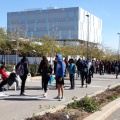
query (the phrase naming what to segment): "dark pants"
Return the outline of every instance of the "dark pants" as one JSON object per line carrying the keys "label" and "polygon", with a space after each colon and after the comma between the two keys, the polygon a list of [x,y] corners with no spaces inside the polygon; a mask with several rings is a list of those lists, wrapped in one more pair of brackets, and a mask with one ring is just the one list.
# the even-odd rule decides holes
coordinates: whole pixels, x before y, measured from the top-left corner
{"label": "dark pants", "polygon": [[89,70],[87,79],[87,83],[90,84],[91,82],[91,75],[93,78],[93,72]]}
{"label": "dark pants", "polygon": [[7,80],[3,80],[0,84],[0,89],[5,85],[7,84]]}
{"label": "dark pants", "polygon": [[99,71],[98,67],[96,67],[96,73],[100,72]]}
{"label": "dark pants", "polygon": [[50,76],[42,76],[43,84],[44,92],[47,92],[48,80],[49,82]]}
{"label": "dark pants", "polygon": [[20,76],[20,77],[22,81],[21,89],[21,93],[19,94],[23,94],[25,91],[25,84],[27,76],[28,75],[22,75],[24,76]]}
{"label": "dark pants", "polygon": [[41,80],[42,88],[43,89],[44,88],[44,84],[43,75],[42,77],[42,82]]}
{"label": "dark pants", "polygon": [[[3,80],[0,84],[0,90],[2,90],[2,87],[8,83],[9,86],[9,84],[7,80]],[[18,88],[18,82],[19,81],[15,80],[17,86]],[[10,84],[10,86],[11,86],[11,85]]]}
{"label": "dark pants", "polygon": [[84,77],[86,81],[87,84],[87,81],[88,77],[87,72],[85,72],[81,71],[81,84],[83,87],[84,83]]}
{"label": "dark pants", "polygon": [[[58,84],[56,79],[56,90],[58,88],[57,84]],[[56,78],[56,77],[55,76],[55,78]]]}
{"label": "dark pants", "polygon": [[74,89],[75,85],[74,74],[70,74],[70,77],[71,89]]}

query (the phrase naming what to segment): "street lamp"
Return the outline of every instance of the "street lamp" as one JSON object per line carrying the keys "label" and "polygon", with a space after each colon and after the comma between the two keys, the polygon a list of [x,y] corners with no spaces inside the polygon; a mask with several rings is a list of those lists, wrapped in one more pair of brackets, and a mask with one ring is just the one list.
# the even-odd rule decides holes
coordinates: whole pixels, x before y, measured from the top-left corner
{"label": "street lamp", "polygon": [[87,37],[87,60],[88,58],[89,45],[88,47],[89,40],[89,15],[86,15],[87,19],[88,19],[87,26],[87,34],[88,32]]}
{"label": "street lamp", "polygon": [[118,59],[119,61],[119,57],[120,47],[120,33],[116,33],[119,35],[119,40],[118,51]]}
{"label": "street lamp", "polygon": [[33,50],[35,57],[34,66],[35,64],[35,74],[36,72],[36,63],[37,65],[36,60],[36,50]]}
{"label": "street lamp", "polygon": [[35,62],[33,63],[36,63],[36,50],[33,50],[35,57]]}

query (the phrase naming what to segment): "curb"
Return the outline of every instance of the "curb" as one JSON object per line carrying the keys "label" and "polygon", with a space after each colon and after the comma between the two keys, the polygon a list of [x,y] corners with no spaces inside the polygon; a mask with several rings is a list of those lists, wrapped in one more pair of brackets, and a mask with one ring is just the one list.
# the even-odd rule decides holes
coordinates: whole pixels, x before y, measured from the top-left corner
{"label": "curb", "polygon": [[[98,111],[92,114],[83,120],[104,120],[116,110],[119,108],[120,108],[120,97],[115,100],[109,103],[103,107],[101,111]],[[99,94],[105,91],[106,90],[101,90],[94,93],[95,94],[90,95],[91,97],[95,95]],[[120,85],[120,82],[119,84],[113,85],[108,88],[111,89]]]}
{"label": "curb", "polygon": [[92,114],[83,120],[104,120],[116,110],[120,107],[120,98],[119,98],[115,100],[103,107],[101,111],[98,111]]}
{"label": "curb", "polygon": [[[106,118],[112,113],[120,107],[120,98],[117,99],[104,106],[101,111],[96,111],[98,112],[93,113],[89,116],[84,119],[85,120],[104,120]],[[62,109],[66,107],[66,105],[73,102],[74,100],[70,100],[72,101],[67,102],[62,105],[56,106],[56,107],[52,109],[53,108],[45,110],[35,114],[36,115],[44,115],[46,113],[55,113],[57,111]],[[93,93],[94,94],[87,95],[90,97],[94,96],[101,93],[105,91],[108,87],[107,87],[103,89]],[[109,87],[109,89],[111,89],[119,85],[120,85],[120,83]],[[79,100],[85,96],[83,96],[77,99],[76,100]],[[33,117],[33,115],[29,116],[32,117]]]}
{"label": "curb", "polygon": [[46,113],[55,113],[57,111],[62,109],[66,107],[65,105],[60,105],[56,107],[52,109],[53,108],[49,109],[48,109],[36,114],[37,115],[44,115]]}

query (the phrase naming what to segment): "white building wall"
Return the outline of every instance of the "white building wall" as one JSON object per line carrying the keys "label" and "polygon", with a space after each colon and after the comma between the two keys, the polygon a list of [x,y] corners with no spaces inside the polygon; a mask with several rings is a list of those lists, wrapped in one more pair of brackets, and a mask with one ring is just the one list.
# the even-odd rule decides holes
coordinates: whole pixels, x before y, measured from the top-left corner
{"label": "white building wall", "polygon": [[69,8],[60,8],[56,9],[52,8],[53,9],[39,10],[22,11],[16,12],[9,12],[7,15],[7,26],[8,30],[12,30],[11,31],[16,33],[15,28],[15,26],[22,30],[22,34],[23,34],[28,37],[32,38],[34,36],[41,37],[45,35],[46,34],[50,36],[54,36],[55,39],[62,40],[66,40],[77,39],[85,41],[87,41],[88,37],[88,20],[86,16],[88,13],[89,17],[89,40],[90,42],[101,43],[102,39],[102,20],[93,15],[85,10],[81,8],[77,7],[73,7]]}
{"label": "white building wall", "polygon": [[[78,28],[78,39],[91,42],[100,43],[102,42],[102,20],[95,16],[85,10],[81,8],[79,8],[79,12],[78,25],[79,25]],[[88,27],[89,29],[89,39],[88,36]],[[88,15],[89,15],[89,17],[85,16]],[[89,28],[88,26],[89,23]]]}

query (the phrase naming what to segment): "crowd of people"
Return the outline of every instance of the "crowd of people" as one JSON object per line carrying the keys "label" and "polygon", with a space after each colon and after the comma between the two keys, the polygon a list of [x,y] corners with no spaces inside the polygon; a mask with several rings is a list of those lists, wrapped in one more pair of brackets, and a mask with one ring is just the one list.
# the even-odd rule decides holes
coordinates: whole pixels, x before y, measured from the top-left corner
{"label": "crowd of people", "polygon": [[[64,98],[64,78],[67,77],[69,78],[70,82],[70,88],[68,88],[72,90],[75,89],[75,79],[78,79],[78,77],[81,81],[81,87],[82,89],[85,85],[86,89],[89,83],[90,85],[91,81],[91,78],[93,78],[93,74],[96,73],[96,74],[99,73],[100,75],[104,75],[105,73],[110,74],[116,74],[116,78],[118,78],[118,76],[120,68],[120,62],[116,61],[96,60],[89,60],[91,59],[84,60],[80,58],[77,60],[76,60],[72,58],[68,60],[66,57],[64,60],[61,54],[57,54],[55,59],[54,61],[54,65],[49,64],[49,62],[46,56],[43,56],[39,66],[38,73],[40,73],[42,79],[41,82],[42,88],[44,91],[44,97],[47,97],[48,85],[49,80],[51,75],[54,74],[55,76],[55,82],[56,80],[55,86],[58,91],[58,93],[57,97],[54,98],[57,99],[63,100]],[[20,95],[25,95],[25,85],[27,77],[28,72],[29,74],[28,67],[28,61],[26,57],[24,56],[21,60],[16,66],[15,69],[16,69],[16,73],[13,74],[16,75],[15,74],[20,76],[22,82],[21,87]],[[0,91],[3,91],[3,86],[8,83],[9,85],[11,78],[11,76],[14,78],[10,85],[12,85],[12,83],[16,81],[15,77],[16,77],[11,75],[12,73],[9,76],[6,72],[5,69],[5,65],[2,65],[0,69],[0,73],[2,77],[2,81],[0,84]],[[23,66],[23,70],[22,68]]]}

